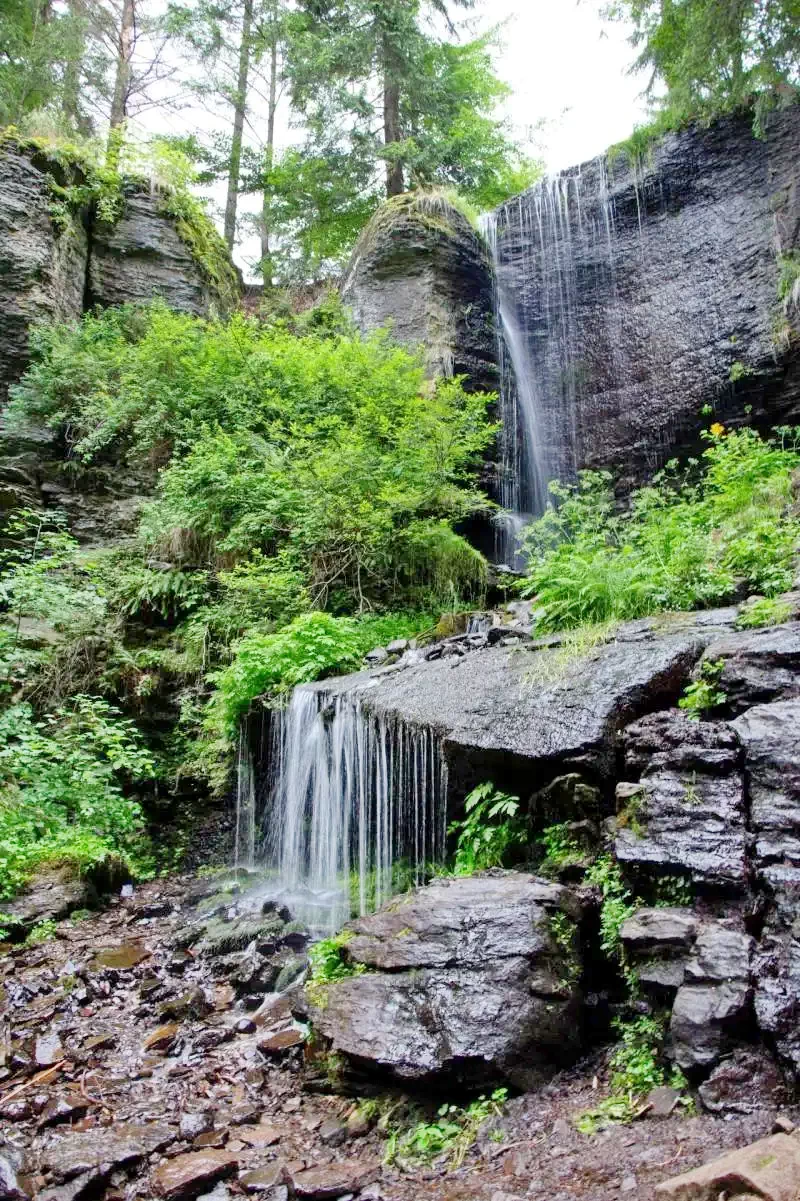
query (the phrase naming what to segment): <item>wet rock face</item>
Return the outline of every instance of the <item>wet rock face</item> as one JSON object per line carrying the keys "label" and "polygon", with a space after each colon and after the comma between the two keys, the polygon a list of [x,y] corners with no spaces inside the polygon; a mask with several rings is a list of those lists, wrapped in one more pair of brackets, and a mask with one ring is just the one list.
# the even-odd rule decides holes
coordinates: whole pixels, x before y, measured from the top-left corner
{"label": "wet rock face", "polygon": [[581,467],[617,469],[630,486],[646,477],[677,450],[697,441],[703,404],[712,403],[720,420],[743,416],[749,404],[755,421],[795,420],[800,407],[800,369],[795,348],[775,337],[780,315],[776,253],[797,249],[800,232],[800,167],[795,150],[800,139],[800,107],[795,105],[771,118],[765,139],[754,139],[750,117],[724,119],[709,128],[694,127],[664,139],[645,160],[632,168],[625,157],[588,163],[505,204],[497,212],[499,256],[498,273],[518,303],[518,322],[541,397],[540,433],[542,453],[552,476],[563,478]]}
{"label": "wet rock face", "polygon": [[79,317],[83,309],[87,254],[86,213],[66,214],[58,225],[53,222],[51,208],[54,199],[48,183],[47,173],[51,171],[60,184],[79,181],[68,179],[56,165],[24,153],[7,143],[0,151],[0,405],[4,402],[9,386],[18,380],[27,366],[29,354],[29,328],[35,322],[47,319],[67,320]]}
{"label": "wet rock face", "polygon": [[349,1064],[420,1084],[450,1079],[476,1081],[504,1078],[525,1086],[540,1080],[577,1053],[580,1043],[580,948],[578,930],[583,906],[573,891],[522,873],[493,873],[440,882],[388,903],[374,915],[353,923],[346,956],[366,971],[329,986],[324,996],[312,999],[315,1028]]}
{"label": "wet rock face", "polygon": [[625,730],[626,766],[631,775],[639,773],[638,787],[618,786],[619,827],[615,843],[615,855],[621,863],[658,875],[680,872],[689,874],[696,882],[742,893],[747,889],[747,841],[744,779],[737,735],[725,724],[695,722],[676,710],[652,714]]}
{"label": "wet rock face", "polygon": [[177,233],[174,220],[160,210],[158,196],[140,192],[126,195],[123,216],[111,227],[98,222],[93,228],[88,283],[90,304],[105,307],[131,302],[161,298],[170,308],[196,316],[207,316],[213,299],[188,248]]}
{"label": "wet rock face", "polygon": [[405,345],[424,348],[430,376],[466,375],[473,388],[497,390],[496,350],[492,293],[492,270],[483,241],[462,214],[444,201],[426,212],[410,194],[391,201],[377,213],[356,247],[342,287],[342,300],[351,307],[357,324],[363,332],[370,332],[391,323],[393,338]]}

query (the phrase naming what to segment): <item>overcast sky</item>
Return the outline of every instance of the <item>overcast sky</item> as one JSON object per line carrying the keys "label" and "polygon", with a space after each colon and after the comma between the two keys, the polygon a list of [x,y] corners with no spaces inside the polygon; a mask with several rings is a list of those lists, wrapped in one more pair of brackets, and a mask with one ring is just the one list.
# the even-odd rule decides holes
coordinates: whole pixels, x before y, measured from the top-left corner
{"label": "overcast sky", "polygon": [[542,120],[545,124],[539,138],[541,154],[549,171],[557,171],[591,158],[629,135],[634,127],[647,119],[640,96],[644,81],[626,73],[635,52],[627,40],[630,30],[624,25],[601,22],[594,0],[488,0],[484,2],[485,19],[507,23],[504,30],[505,47],[498,62],[499,74],[512,86],[511,116],[520,128]]}

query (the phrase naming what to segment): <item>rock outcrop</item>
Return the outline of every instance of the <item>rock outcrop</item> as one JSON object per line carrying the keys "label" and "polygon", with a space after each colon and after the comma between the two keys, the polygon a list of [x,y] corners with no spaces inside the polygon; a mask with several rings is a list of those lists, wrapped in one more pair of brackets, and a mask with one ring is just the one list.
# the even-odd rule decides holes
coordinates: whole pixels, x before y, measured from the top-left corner
{"label": "rock outcrop", "polygon": [[67,320],[79,317],[83,311],[88,257],[88,209],[72,212],[62,205],[54,217],[51,180],[61,187],[79,184],[81,180],[77,169],[64,168],[36,153],[23,151],[13,143],[3,142],[0,146],[0,405],[5,398],[9,385],[19,379],[29,361],[29,329],[33,323],[47,319]]}
{"label": "rock outcrop", "polygon": [[573,891],[523,873],[492,873],[439,882],[390,902],[375,914],[349,926],[345,957],[360,973],[328,985],[323,996],[311,993],[315,1029],[353,1069],[368,1067],[394,1079],[419,1083],[447,1079],[476,1083],[504,1078],[523,1086],[533,1085],[575,1056],[580,1048],[580,938],[581,902]]}
{"label": "rock outcrop", "polygon": [[159,193],[127,189],[122,216],[112,225],[96,221],[92,226],[88,281],[88,304],[104,307],[145,300],[160,298],[173,310],[205,317],[219,302],[188,246],[179,235],[175,220],[164,213]]}
{"label": "rock outcrop", "polygon": [[780,258],[800,248],[800,104],[770,117],[763,139],[754,137],[751,116],[723,119],[708,128],[696,126],[664,138],[639,160],[614,152],[541,183],[496,211],[498,274],[505,295],[515,297],[515,350],[536,386],[538,448],[549,478],[564,478],[583,467],[616,469],[629,485],[642,480],[678,450],[696,442],[705,405],[712,405],[719,420],[740,419],[751,406],[754,421],[796,420],[800,409],[800,360],[796,327],[793,331],[779,299]]}
{"label": "rock outcrop", "polygon": [[161,298],[174,310],[200,315],[228,307],[238,284],[233,263],[222,263],[226,289],[216,286],[179,233],[179,222],[166,211],[160,194],[132,185],[126,189],[121,217],[112,225],[102,222],[91,203],[80,199],[87,182],[79,167],[49,157],[43,152],[7,139],[0,143],[0,406],[4,402],[9,386],[19,380],[29,361],[29,330],[36,321],[78,319],[87,308]]}
{"label": "rock outcrop", "polygon": [[403,345],[423,348],[430,376],[466,375],[472,388],[497,389],[497,355],[492,296],[492,270],[486,246],[464,215],[444,198],[413,193],[390,200],[379,210],[358,242],[341,288],[342,300],[351,307],[357,324],[365,334],[390,324],[393,337]]}

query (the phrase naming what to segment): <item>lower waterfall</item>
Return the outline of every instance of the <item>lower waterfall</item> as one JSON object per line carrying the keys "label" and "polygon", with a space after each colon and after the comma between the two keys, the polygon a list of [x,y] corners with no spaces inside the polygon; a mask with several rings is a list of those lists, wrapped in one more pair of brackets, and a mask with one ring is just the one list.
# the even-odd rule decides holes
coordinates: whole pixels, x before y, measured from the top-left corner
{"label": "lower waterfall", "polygon": [[335,931],[355,912],[363,914],[382,904],[395,890],[396,874],[402,864],[404,888],[423,880],[430,865],[441,862],[445,853],[447,772],[438,739],[429,727],[412,727],[385,715],[369,712],[357,691],[333,696],[315,687],[297,687],[287,708],[274,713],[271,727],[270,786],[262,824],[265,858],[276,878],[276,887],[295,916],[316,930]]}

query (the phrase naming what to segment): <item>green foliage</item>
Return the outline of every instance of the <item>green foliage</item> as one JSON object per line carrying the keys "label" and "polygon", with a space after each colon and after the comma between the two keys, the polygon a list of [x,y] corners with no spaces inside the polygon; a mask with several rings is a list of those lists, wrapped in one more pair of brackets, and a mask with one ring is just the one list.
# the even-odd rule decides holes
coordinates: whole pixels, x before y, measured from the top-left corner
{"label": "green foliage", "polygon": [[327,1003],[328,990],[331,985],[339,981],[363,974],[366,970],[365,965],[349,961],[346,955],[346,947],[353,937],[353,931],[346,930],[335,936],[312,944],[309,954],[311,968],[306,987],[306,992],[313,1005],[319,1009],[324,1009]]}
{"label": "green foliage", "polygon": [[754,109],[756,129],[760,132],[764,114],[769,108],[792,102],[800,83],[800,38],[796,0],[685,0],[681,3],[662,4],[659,0],[616,0],[605,5],[606,16],[632,22],[634,30],[631,42],[641,50],[634,66],[648,72],[650,98],[675,122],[699,117],[707,119],[745,107]]}
{"label": "green foliage", "polygon": [[684,710],[691,719],[698,721],[705,715],[727,702],[727,695],[718,685],[725,668],[725,659],[714,661],[706,660],[701,663],[699,678],[687,686],[678,702],[679,707]]}
{"label": "green foliage", "polygon": [[149,777],[154,767],[132,722],[122,719],[115,709],[100,699],[78,695],[66,706],[37,720],[28,704],[14,704],[0,714],[0,897],[12,895],[39,864],[51,861],[73,863],[82,870],[114,853],[136,865],[136,857],[144,850],[142,813],[138,803],[124,795],[124,783]]}
{"label": "green foliage", "polygon": [[30,931],[25,940],[24,946],[29,947],[33,947],[44,944],[54,938],[57,930],[57,923],[53,920],[45,920],[36,924]]}
{"label": "green foliage", "polygon": [[736,360],[731,366],[729,372],[729,379],[731,383],[736,383],[753,375],[753,369],[740,360]]}
{"label": "green foliage", "polygon": [[762,440],[750,428],[728,433],[720,425],[713,425],[701,460],[690,463],[684,473],[672,464],[649,486],[636,491],[626,512],[617,509],[608,472],[584,472],[576,486],[551,485],[556,503],[528,528],[524,543],[530,562],[526,593],[537,596],[537,607],[545,611],[538,628],[543,631],[595,622],[630,619],[666,609],[693,609],[732,599],[740,589],[757,590],[771,596],[791,586],[800,522],[791,509],[792,473],[800,463],[797,431],[779,430],[773,440]]}
{"label": "green foliage", "polygon": [[508,1097],[507,1089],[497,1089],[490,1096],[483,1095],[464,1108],[451,1104],[444,1104],[439,1108],[433,1121],[420,1121],[404,1132],[395,1131],[390,1138],[384,1162],[391,1164],[397,1160],[421,1163],[428,1163],[447,1157],[449,1169],[458,1169],[487,1119],[501,1116]]}
{"label": "green foliage", "polygon": [[679,1090],[685,1089],[688,1084],[678,1068],[670,1070],[662,1062],[667,1020],[662,1016],[641,1016],[634,1019],[615,1019],[614,1026],[621,1039],[611,1057],[610,1095],[597,1106],[579,1116],[575,1125],[584,1133],[592,1134],[610,1123],[631,1121],[642,1106],[644,1097],[654,1088],[667,1084]]}
{"label": "green foliage", "polygon": [[556,874],[562,868],[584,862],[586,855],[585,849],[578,842],[570,831],[570,823],[558,823],[545,828],[538,840],[544,851],[544,856],[539,869],[545,875]]}
{"label": "green foliage", "polygon": [[691,880],[681,876],[664,876],[657,881],[655,892],[655,907],[688,907],[693,903],[694,893]]}
{"label": "green foliage", "polygon": [[627,983],[634,993],[637,988],[635,975],[628,965],[620,936],[622,925],[636,910],[637,904],[623,880],[619,866],[609,854],[598,858],[586,874],[586,882],[599,888],[601,896],[600,920],[601,948],[608,956],[617,962]]}
{"label": "green foliage", "polygon": [[475,788],[465,799],[465,818],[450,825],[448,834],[457,836],[454,869],[455,875],[468,875],[481,870],[502,866],[509,852],[524,843],[526,836],[526,824],[520,813],[519,798],[500,792],[489,781]]}
{"label": "green foliage", "polygon": [[779,273],[778,290],[778,297],[787,313],[794,309],[800,309],[800,251],[795,250],[779,255],[778,260]]}
{"label": "green foliage", "polygon": [[744,606],[737,617],[736,625],[737,629],[747,629],[779,625],[789,620],[793,614],[793,606],[788,602],[776,597],[761,597]]}

